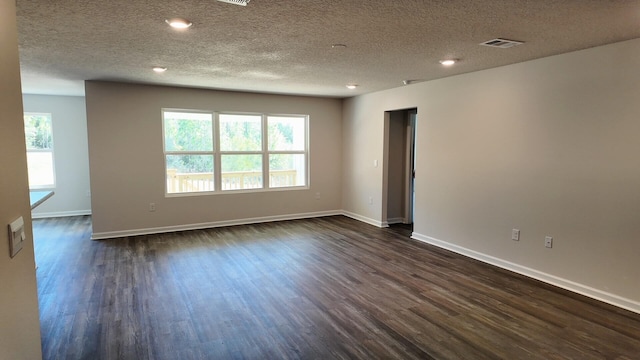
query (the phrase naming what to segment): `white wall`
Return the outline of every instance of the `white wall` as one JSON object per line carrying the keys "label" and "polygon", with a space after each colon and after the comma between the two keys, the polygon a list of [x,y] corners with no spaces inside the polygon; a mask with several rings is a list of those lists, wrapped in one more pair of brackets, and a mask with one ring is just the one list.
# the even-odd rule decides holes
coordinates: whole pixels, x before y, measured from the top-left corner
{"label": "white wall", "polygon": [[[337,99],[258,94],[88,81],[86,85],[86,93],[94,238],[201,227],[338,213],[341,207],[341,156],[341,119],[342,101]],[[165,197],[165,179],[161,111],[162,107],[224,111],[238,111],[283,114],[309,114],[310,135],[310,189],[299,190],[173,197]],[[152,202],[156,204],[156,212],[149,212],[149,206]],[[320,199],[316,199],[316,193],[320,193]]]}
{"label": "white wall", "polygon": [[[416,193],[414,237],[640,312],[640,268],[638,264],[640,225],[640,142],[638,136],[640,132],[640,74],[637,70],[637,60],[640,56],[640,39],[360,96],[344,101],[343,205],[345,210],[376,222],[382,221],[379,197],[383,194],[381,169],[370,166],[372,159],[383,157],[384,111],[413,107],[418,107],[416,150]],[[543,246],[545,234],[555,238],[553,250]],[[510,240],[512,227],[521,229],[521,241]],[[367,196],[375,196],[374,206],[367,205]]]}
{"label": "white wall", "polygon": [[[0,168],[2,172],[0,179],[0,249],[0,360],[19,359],[41,359],[40,332],[31,219],[30,212],[24,131],[19,66],[15,0],[0,0],[0,80]],[[24,219],[27,239],[23,248],[14,258],[10,258],[7,225],[21,215]]]}
{"label": "white wall", "polygon": [[91,213],[89,169],[86,116],[86,110],[84,97],[69,96],[23,95],[23,106],[25,112],[51,113],[52,117],[56,182],[55,195],[33,210],[33,218],[46,217],[82,215]]}

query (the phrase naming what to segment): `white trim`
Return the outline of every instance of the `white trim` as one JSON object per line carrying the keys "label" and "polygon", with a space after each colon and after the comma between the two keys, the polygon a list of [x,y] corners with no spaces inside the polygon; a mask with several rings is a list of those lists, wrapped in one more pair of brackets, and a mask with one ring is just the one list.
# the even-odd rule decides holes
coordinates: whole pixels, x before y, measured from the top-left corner
{"label": "white trim", "polygon": [[342,212],[338,210],[326,211],[294,214],[271,216],[220,221],[212,222],[191,224],[168,226],[159,227],[106,232],[96,232],[92,233],[91,240],[97,240],[134,236],[173,232],[201,229],[229,226],[253,224],[258,223],[281,221],[320,217],[342,215]]}
{"label": "white trim", "polygon": [[91,215],[91,210],[75,210],[73,211],[50,212],[36,213],[32,211],[32,219],[53,218],[78,216]]}
{"label": "white trim", "polygon": [[[404,217],[397,217],[395,218],[391,218],[387,219],[386,224],[389,225],[397,224],[401,224],[406,222]],[[383,223],[385,223],[384,221]]]}
{"label": "white trim", "polygon": [[387,225],[386,222],[381,222],[358,214],[343,210],[341,214],[343,215],[359,221],[364,222],[377,227],[383,228],[388,227],[388,223]]}
{"label": "white trim", "polygon": [[540,281],[595,299],[610,304],[636,313],[640,313],[640,302],[597,289],[578,283],[533,269],[498,258],[472,250],[425,235],[413,232],[411,238],[423,242],[478,260]]}

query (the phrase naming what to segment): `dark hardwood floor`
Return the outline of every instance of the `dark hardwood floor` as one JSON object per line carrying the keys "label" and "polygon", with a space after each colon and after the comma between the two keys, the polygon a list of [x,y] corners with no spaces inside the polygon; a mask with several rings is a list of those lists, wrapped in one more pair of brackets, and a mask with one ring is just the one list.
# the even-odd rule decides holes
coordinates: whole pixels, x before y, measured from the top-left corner
{"label": "dark hardwood floor", "polygon": [[89,217],[35,220],[34,225],[43,351],[45,359],[487,359],[640,359],[640,316],[410,239],[407,227],[380,229],[341,216],[97,241],[90,241],[91,221]]}

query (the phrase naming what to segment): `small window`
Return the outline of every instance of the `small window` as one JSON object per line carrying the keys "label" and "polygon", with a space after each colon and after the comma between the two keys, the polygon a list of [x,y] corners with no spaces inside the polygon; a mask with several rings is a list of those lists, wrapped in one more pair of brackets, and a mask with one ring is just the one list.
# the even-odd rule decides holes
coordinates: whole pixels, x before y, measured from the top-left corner
{"label": "small window", "polygon": [[52,121],[51,114],[39,113],[24,113],[25,136],[27,152],[27,160],[29,184],[30,189],[50,189],[55,188],[55,177],[54,154],[53,140]]}

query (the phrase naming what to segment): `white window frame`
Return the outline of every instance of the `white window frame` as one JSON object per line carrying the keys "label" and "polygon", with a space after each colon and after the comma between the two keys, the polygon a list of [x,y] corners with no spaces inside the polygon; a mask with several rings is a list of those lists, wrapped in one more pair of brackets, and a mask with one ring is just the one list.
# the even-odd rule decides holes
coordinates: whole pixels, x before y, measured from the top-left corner
{"label": "white window frame", "polygon": [[[218,156],[214,161],[217,159],[216,168],[217,172],[216,183],[220,185],[216,187],[216,191],[222,193],[252,192],[265,190],[268,179],[265,178],[265,170],[264,153],[266,141],[264,124],[265,120],[264,114],[259,113],[241,112],[226,112],[216,112],[215,121],[214,139],[218,140],[216,149]],[[220,115],[232,115],[255,116],[260,116],[261,122],[261,150],[235,151],[222,151],[220,137],[221,133],[220,128]],[[262,187],[258,188],[236,189],[222,189],[222,155],[262,155]]]}
{"label": "white window frame", "polygon": [[[163,159],[164,169],[164,177],[165,197],[182,196],[190,196],[214,193],[214,191],[182,192],[169,192],[167,174],[167,155],[209,155],[213,156],[214,165],[213,169],[214,189],[218,186],[218,181],[216,178],[216,157],[215,153],[218,146],[215,136],[216,132],[215,126],[216,120],[216,114],[210,111],[184,109],[170,108],[162,108],[161,112],[162,128]],[[166,151],[165,132],[165,112],[170,112],[194,114],[204,114],[211,115],[212,121],[212,136],[213,146],[211,151]]]}
{"label": "white window frame", "polygon": [[305,161],[304,177],[305,181],[305,185],[301,185],[297,187],[308,189],[310,176],[309,175],[310,168],[309,161],[309,115],[278,114],[265,114],[263,117],[263,134],[269,137],[268,128],[268,123],[269,117],[288,118],[304,118],[304,137],[305,145],[303,150],[268,150],[268,139],[263,144],[264,153],[263,162],[264,173],[267,174],[267,182],[266,187],[272,190],[283,189],[287,189],[292,187],[271,187],[270,181],[271,177],[269,171],[269,159],[270,155],[284,154],[285,155],[304,155]]}
{"label": "white window frame", "polygon": [[[222,111],[195,110],[174,108],[162,108],[162,134],[165,187],[165,197],[199,196],[204,195],[245,193],[260,192],[301,190],[310,188],[309,123],[309,115],[293,114],[280,114]],[[212,138],[213,144],[212,151],[191,151],[185,152],[167,151],[165,141],[164,112],[212,114]],[[213,164],[214,191],[168,192],[167,179],[167,155],[209,155],[213,156]],[[261,116],[261,143],[262,147],[261,151],[222,151],[220,137],[220,115],[238,115]],[[258,188],[236,189],[222,189],[222,155],[251,155],[262,155],[262,187]],[[303,150],[288,151],[280,150],[269,150],[268,137],[268,117],[279,117],[304,118],[305,145]],[[305,160],[304,177],[304,185],[274,187],[270,187],[269,158],[273,154],[295,154],[303,155]]]}
{"label": "white window frame", "polygon": [[[52,162],[52,184],[37,185],[33,185],[29,181],[29,190],[54,190],[56,187],[56,177],[55,144],[53,126],[53,118],[51,113],[35,112],[23,112],[23,128],[26,126],[24,118],[28,116],[42,116],[47,117],[51,125],[51,149],[29,149],[28,145],[26,150],[27,156],[27,161],[29,157],[29,153],[50,153]],[[25,145],[26,143],[26,128],[25,130]]]}

